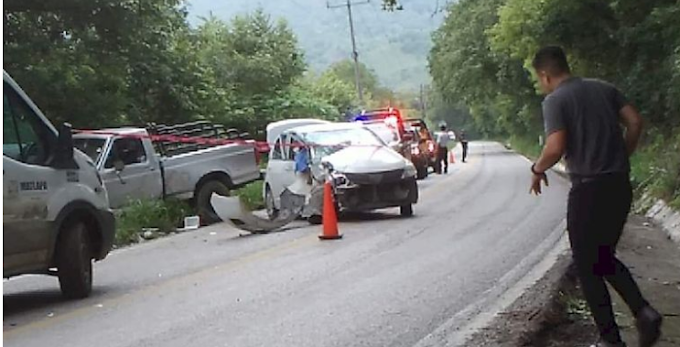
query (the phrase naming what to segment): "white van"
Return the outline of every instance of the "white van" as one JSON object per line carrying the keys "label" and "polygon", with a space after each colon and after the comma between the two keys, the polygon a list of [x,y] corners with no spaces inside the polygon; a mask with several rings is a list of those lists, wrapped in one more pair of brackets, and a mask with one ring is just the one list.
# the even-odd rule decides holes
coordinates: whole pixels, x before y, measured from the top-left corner
{"label": "white van", "polygon": [[[409,217],[413,215],[413,204],[417,203],[419,193],[416,181],[417,170],[411,162],[388,146],[373,132],[361,124],[351,123],[310,122],[292,127],[283,121],[268,125],[268,141],[273,143],[265,177],[264,198],[269,218],[276,218],[282,205],[280,197],[284,190],[293,186],[298,176],[295,172],[295,149],[300,146],[308,148],[312,180],[318,183],[325,180],[326,172],[330,173],[338,210],[355,211],[366,211],[394,207],[399,207],[402,216]],[[312,223],[320,223],[321,199],[315,199],[313,194],[306,207],[310,215],[302,214]]]}
{"label": "white van", "polygon": [[109,207],[107,193],[91,159],[80,151],[74,150],[70,126],[64,125],[58,133],[44,115],[3,69],[3,278],[25,274],[46,274],[58,276],[62,293],[69,298],[81,298],[89,295],[92,287],[92,261],[104,259],[112,247],[115,230],[115,218]]}

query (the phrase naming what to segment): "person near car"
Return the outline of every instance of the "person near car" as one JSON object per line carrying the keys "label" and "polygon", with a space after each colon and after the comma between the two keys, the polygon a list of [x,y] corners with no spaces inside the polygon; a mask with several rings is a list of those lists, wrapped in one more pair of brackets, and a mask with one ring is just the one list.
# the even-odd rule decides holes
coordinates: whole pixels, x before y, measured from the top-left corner
{"label": "person near car", "polygon": [[304,146],[299,146],[301,147],[295,148],[296,152],[294,157],[295,167],[295,173],[303,177],[308,184],[312,184],[312,178],[310,164],[310,155],[308,147]]}
{"label": "person near car", "polygon": [[[443,167],[443,173],[448,173],[448,146],[451,138],[447,129],[446,125],[442,124],[440,127],[440,131],[438,132],[436,137],[437,149],[437,171],[440,175],[442,172]],[[443,166],[441,165],[443,161]]]}
{"label": "person near car", "polygon": [[458,138],[461,144],[462,150],[462,163],[466,163],[468,152],[468,140],[465,131],[466,130],[462,130],[459,135]]}
{"label": "person near car", "polygon": [[635,316],[639,337],[639,346],[644,347],[652,346],[659,339],[662,317],[645,299],[628,269],[615,255],[616,247],[623,230],[631,206],[632,192],[629,176],[630,168],[629,157],[635,150],[641,133],[642,121],[637,111],[613,85],[602,81],[572,76],[564,51],[560,47],[551,46],[539,49],[532,62],[542,90],[547,95],[543,103],[543,114],[547,138],[541,156],[531,168],[532,178],[531,192],[540,195],[542,182],[548,185],[546,171],[554,165],[564,156],[572,183],[568,200],[567,223],[568,233],[574,260],[584,295],[591,311],[601,338],[593,347],[616,347],[625,346],[616,323],[609,294],[605,280],[619,293]]}

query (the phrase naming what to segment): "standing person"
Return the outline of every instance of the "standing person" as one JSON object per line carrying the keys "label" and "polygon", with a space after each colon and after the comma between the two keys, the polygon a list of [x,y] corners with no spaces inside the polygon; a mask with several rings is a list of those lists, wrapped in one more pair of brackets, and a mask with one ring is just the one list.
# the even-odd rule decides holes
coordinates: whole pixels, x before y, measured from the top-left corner
{"label": "standing person", "polygon": [[438,132],[436,137],[437,147],[437,173],[442,174],[442,160],[443,162],[443,172],[448,174],[448,145],[451,140],[451,138],[447,130],[446,125],[442,124],[440,127],[440,132]]}
{"label": "standing person", "polygon": [[467,156],[468,152],[468,140],[466,136],[465,130],[462,130],[460,134],[459,135],[459,140],[461,144],[462,148],[462,163],[466,163]]}
{"label": "standing person", "polygon": [[309,149],[305,146],[301,146],[297,151],[294,156],[295,166],[295,172],[303,178],[307,184],[312,185],[312,176],[310,166],[310,160]]}
{"label": "standing person", "polygon": [[[568,201],[567,224],[570,243],[583,292],[600,334],[600,340],[593,347],[615,347],[624,346],[613,314],[610,295],[605,283],[605,279],[619,293],[635,316],[641,347],[653,346],[660,336],[662,317],[644,298],[626,266],[616,258],[615,251],[631,206],[632,192],[629,176],[630,167],[629,158],[636,148],[642,130],[642,122],[639,114],[615,87],[605,82],[572,76],[565,54],[560,47],[545,47],[534,56],[533,65],[542,90],[547,96],[543,102],[543,114],[547,139],[541,156],[531,168],[532,176],[531,192],[541,195],[541,181],[548,182],[545,172],[565,156],[572,183]],[[626,129],[624,135],[621,125]]]}

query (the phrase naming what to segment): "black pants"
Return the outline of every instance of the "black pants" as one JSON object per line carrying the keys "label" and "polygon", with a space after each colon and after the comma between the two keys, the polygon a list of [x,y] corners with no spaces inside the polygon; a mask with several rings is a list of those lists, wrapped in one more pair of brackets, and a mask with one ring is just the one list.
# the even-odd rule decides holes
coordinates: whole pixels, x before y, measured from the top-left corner
{"label": "black pants", "polygon": [[[437,155],[437,163],[436,167],[438,173],[441,173],[443,168],[444,172],[448,172],[448,148],[446,147],[438,146]],[[442,160],[443,162],[443,167],[442,164]]]}
{"label": "black pants", "polygon": [[465,162],[467,157],[468,149],[468,142],[461,142],[462,148],[462,161]]}
{"label": "black pants", "polygon": [[573,256],[585,298],[590,308],[602,339],[614,343],[620,341],[619,330],[614,318],[610,297],[605,280],[617,291],[635,315],[647,304],[627,267],[616,258],[615,250],[623,230],[631,205],[632,191],[628,176],[624,174],[617,174],[582,180],[575,179],[569,195],[568,208],[568,230]]}

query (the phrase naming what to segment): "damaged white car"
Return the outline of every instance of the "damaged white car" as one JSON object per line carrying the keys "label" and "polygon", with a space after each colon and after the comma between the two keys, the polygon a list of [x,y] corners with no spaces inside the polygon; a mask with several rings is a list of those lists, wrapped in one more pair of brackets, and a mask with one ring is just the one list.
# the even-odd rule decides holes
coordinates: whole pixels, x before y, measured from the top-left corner
{"label": "damaged white car", "polygon": [[[418,201],[417,171],[414,165],[384,143],[378,136],[361,124],[353,123],[333,123],[311,120],[303,121],[297,120],[293,127],[289,120],[270,124],[267,128],[271,151],[265,178],[264,193],[265,201],[270,218],[275,218],[282,207],[281,195],[286,189],[298,195],[306,195],[306,204],[301,215],[313,223],[321,223],[323,185],[329,174],[335,196],[336,208],[340,211],[367,211],[384,208],[399,207],[402,216],[412,216],[413,206]],[[296,159],[300,151],[308,151],[303,159],[307,164],[310,171],[300,170],[300,158]]]}

